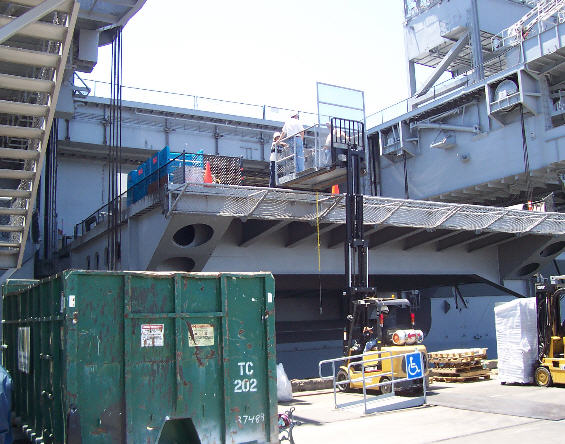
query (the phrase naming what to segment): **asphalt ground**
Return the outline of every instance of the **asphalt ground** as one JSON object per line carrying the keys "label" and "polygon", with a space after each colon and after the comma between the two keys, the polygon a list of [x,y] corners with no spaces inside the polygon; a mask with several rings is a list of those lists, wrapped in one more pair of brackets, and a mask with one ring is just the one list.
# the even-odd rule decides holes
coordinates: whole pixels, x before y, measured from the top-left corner
{"label": "asphalt ground", "polygon": [[[497,379],[462,383],[433,383],[427,393],[426,404],[422,406],[384,412],[366,414],[362,404],[335,410],[333,390],[296,393],[292,402],[279,404],[279,412],[295,407],[294,418],[303,423],[292,430],[296,444],[353,442],[416,443],[450,442],[459,443],[521,443],[540,442],[545,439],[558,443],[565,443],[565,387],[544,388],[528,385],[501,385]],[[358,393],[339,394],[338,403],[344,403],[362,400],[362,394]],[[379,406],[385,402],[406,401],[401,396],[370,404],[369,407]]]}

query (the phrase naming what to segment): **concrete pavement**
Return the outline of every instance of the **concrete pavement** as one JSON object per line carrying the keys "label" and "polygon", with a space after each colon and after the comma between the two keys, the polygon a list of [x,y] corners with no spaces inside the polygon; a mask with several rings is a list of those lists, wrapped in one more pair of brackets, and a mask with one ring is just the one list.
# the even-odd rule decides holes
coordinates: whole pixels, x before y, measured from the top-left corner
{"label": "concrete pavement", "polygon": [[[297,393],[293,402],[279,405],[279,411],[287,410],[291,405],[296,408],[294,416],[305,424],[294,428],[295,444],[344,442],[429,443],[445,441],[459,443],[492,443],[519,442],[524,443],[550,439],[554,442],[565,442],[565,387],[542,388],[534,386],[502,385],[495,380],[466,383],[434,383],[430,388],[426,406],[388,412],[364,415],[363,405],[338,410],[334,409],[333,391]],[[343,394],[340,402],[361,399],[361,393]]]}

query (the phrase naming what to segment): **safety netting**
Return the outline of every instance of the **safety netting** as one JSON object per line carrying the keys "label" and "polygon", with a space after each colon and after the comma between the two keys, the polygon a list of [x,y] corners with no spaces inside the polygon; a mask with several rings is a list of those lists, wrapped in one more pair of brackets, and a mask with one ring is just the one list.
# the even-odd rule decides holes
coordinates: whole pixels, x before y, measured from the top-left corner
{"label": "safety netting", "polygon": [[[471,205],[387,198],[382,197],[364,196],[364,224],[369,225],[383,225],[420,228],[432,230],[437,229],[515,233],[527,233],[543,235],[565,235],[565,214],[530,211]],[[190,205],[192,211],[202,214],[212,214],[245,218],[291,220],[341,224],[345,222],[345,194],[318,193],[272,188],[222,186],[218,184],[190,184],[186,187],[171,190],[173,199],[205,196],[209,202],[214,198],[215,205]]]}

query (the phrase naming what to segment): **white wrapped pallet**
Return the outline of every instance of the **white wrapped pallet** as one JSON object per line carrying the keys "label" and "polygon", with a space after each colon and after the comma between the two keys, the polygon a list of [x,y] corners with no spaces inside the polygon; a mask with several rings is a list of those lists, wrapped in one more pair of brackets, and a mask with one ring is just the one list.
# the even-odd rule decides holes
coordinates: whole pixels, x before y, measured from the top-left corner
{"label": "white wrapped pallet", "polygon": [[505,383],[532,383],[534,370],[537,359],[537,325],[536,298],[524,298],[505,303],[494,307],[497,343],[499,380]]}

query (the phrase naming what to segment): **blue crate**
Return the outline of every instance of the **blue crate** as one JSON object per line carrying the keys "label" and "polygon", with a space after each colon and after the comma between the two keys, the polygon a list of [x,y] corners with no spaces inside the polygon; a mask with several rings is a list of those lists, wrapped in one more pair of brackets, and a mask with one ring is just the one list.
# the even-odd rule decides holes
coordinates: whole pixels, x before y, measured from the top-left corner
{"label": "blue crate", "polygon": [[136,182],[134,185],[133,198],[133,202],[136,202],[144,197],[147,193],[147,183],[146,178],[148,175],[148,162],[146,161],[137,168]]}

